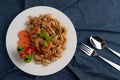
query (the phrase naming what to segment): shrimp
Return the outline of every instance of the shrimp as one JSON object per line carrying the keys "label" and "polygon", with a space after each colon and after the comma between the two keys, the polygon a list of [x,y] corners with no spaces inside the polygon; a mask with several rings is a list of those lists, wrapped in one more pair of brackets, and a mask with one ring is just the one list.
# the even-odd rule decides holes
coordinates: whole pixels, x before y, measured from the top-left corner
{"label": "shrimp", "polygon": [[39,53],[40,52],[41,52],[40,46],[43,42],[43,39],[39,38],[36,38],[34,41],[35,46]]}
{"label": "shrimp", "polygon": [[52,42],[48,42],[48,47],[41,47],[41,49],[45,52],[49,50],[49,49],[53,47],[53,43]]}

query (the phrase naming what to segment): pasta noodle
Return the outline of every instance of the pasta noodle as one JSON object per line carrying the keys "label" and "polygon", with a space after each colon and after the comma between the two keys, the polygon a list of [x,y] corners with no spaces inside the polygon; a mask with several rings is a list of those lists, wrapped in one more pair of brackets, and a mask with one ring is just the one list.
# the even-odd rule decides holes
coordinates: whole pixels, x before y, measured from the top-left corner
{"label": "pasta noodle", "polygon": [[27,24],[27,29],[30,36],[30,38],[32,42],[31,44],[33,45],[35,49],[35,53],[34,60],[36,64],[42,64],[46,66],[52,62],[57,60],[62,57],[62,52],[66,49],[66,45],[65,45],[67,40],[65,36],[67,32],[66,28],[62,26],[58,20],[54,18],[53,19],[51,14],[44,14],[46,15],[41,15],[38,17],[29,16],[29,19],[26,24]]}

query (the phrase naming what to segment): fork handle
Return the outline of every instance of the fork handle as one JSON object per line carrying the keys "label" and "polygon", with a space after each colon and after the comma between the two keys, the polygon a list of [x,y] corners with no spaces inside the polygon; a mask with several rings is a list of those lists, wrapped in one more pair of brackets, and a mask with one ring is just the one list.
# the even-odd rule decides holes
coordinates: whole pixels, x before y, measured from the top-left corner
{"label": "fork handle", "polygon": [[119,57],[120,57],[120,53],[119,53],[108,47],[106,48],[109,50]]}
{"label": "fork handle", "polygon": [[119,71],[120,71],[120,66],[114,63],[109,60],[108,60],[101,56],[97,56],[106,62],[110,65],[112,66]]}

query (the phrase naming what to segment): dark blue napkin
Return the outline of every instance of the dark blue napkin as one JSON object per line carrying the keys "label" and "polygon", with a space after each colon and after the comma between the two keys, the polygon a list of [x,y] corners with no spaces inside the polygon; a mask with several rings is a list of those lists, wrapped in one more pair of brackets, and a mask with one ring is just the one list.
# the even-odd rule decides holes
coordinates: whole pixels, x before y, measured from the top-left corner
{"label": "dark blue napkin", "polygon": [[[77,48],[74,56],[72,60],[65,68],[58,72],[52,75],[41,77],[33,76],[25,73],[18,69],[11,61],[8,56],[5,43],[6,33],[10,23],[17,14],[26,9],[35,6],[50,6],[58,9],[65,13],[71,20],[73,23],[75,27],[77,34],[78,45],[79,47],[80,43],[85,43],[92,47],[88,39],[90,35],[98,35],[102,37],[106,40],[108,46],[119,52],[120,52],[120,4],[120,0],[0,0],[0,50],[0,80],[120,80],[120,72],[116,70],[112,67],[100,59],[96,57],[90,57],[85,54],[79,49]],[[105,49],[101,50],[97,50],[98,54],[120,65],[120,58],[119,58],[112,53]]]}

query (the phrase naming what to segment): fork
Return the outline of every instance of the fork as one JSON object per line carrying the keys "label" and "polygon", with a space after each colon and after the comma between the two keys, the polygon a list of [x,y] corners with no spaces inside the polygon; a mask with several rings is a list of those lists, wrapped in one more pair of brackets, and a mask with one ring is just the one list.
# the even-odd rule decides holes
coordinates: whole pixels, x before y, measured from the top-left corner
{"label": "fork", "polygon": [[96,56],[103,60],[113,67],[119,71],[120,71],[120,66],[116,64],[109,60],[108,60],[101,56],[97,54],[97,52],[92,48],[83,43],[82,43],[80,47],[81,50],[89,56]]}

